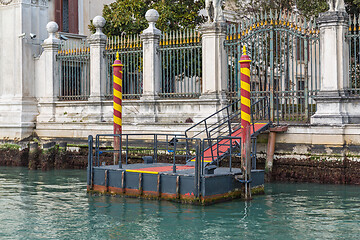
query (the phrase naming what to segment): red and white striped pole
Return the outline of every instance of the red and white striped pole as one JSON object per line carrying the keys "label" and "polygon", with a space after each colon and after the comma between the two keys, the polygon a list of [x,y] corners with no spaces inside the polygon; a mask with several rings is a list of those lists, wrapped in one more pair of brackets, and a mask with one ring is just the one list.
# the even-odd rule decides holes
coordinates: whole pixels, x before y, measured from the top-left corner
{"label": "red and white striped pole", "polygon": [[[114,130],[114,134],[122,134],[122,83],[123,71],[122,73],[123,65],[119,58],[119,53],[117,52],[116,56],[116,60],[114,61],[113,68],[113,110]],[[114,137],[114,150],[116,150],[120,152],[118,153],[115,152],[114,159],[114,163],[118,158],[119,160],[119,167],[122,168],[121,157],[120,145],[121,137]]]}
{"label": "red and white striped pole", "polygon": [[250,131],[251,113],[251,108],[250,91],[251,93],[250,84],[250,65],[251,61],[250,57],[246,54],[246,48],[244,45],[243,50],[243,54],[240,59],[239,64],[240,62],[241,74],[241,125],[243,129],[242,134],[241,163],[244,175],[245,185],[245,198],[250,200],[251,196],[251,191],[249,181],[251,177],[251,135]]}

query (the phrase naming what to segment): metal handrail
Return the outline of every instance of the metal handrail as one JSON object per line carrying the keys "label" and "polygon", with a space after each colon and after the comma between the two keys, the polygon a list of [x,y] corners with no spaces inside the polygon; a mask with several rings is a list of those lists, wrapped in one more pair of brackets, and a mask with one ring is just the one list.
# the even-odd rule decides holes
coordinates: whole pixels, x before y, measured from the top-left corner
{"label": "metal handrail", "polygon": [[[129,163],[128,162],[129,150],[129,140],[134,140],[130,137],[137,136],[149,136],[145,139],[153,139],[153,146],[149,147],[141,148],[142,151],[147,150],[154,151],[154,159],[156,163],[157,160],[158,151],[174,151],[174,154],[178,151],[183,151],[187,153],[182,155],[189,159],[190,149],[189,151],[188,141],[191,140],[195,142],[196,138],[185,138],[185,136],[180,134],[98,134],[95,138],[95,166],[100,166],[100,154],[108,152],[113,153],[117,153],[121,154],[125,150],[125,164]],[[114,137],[120,138],[125,140],[125,144],[122,140],[120,143],[119,150],[111,149],[105,150],[107,149],[100,149],[100,139],[101,137],[116,138]],[[177,145],[176,142],[183,139],[188,142],[183,143],[186,149],[176,150]],[[119,155],[119,168],[122,164],[120,156]],[[169,144],[172,140],[175,143],[173,147]],[[166,147],[158,146],[161,144],[166,144]],[[181,156],[175,154],[173,157]],[[165,139],[163,140],[161,139],[161,135]]]}
{"label": "metal handrail", "polygon": [[[207,137],[203,139],[204,141],[204,152],[218,143],[219,142],[213,143],[213,139],[217,139],[222,137],[227,138],[239,138],[239,136],[231,136],[231,134],[241,128],[241,123],[236,121],[237,126],[232,131],[233,120],[241,114],[241,111],[237,110],[233,112],[229,113],[229,108],[236,104],[240,103],[240,99],[223,108],[191,127],[185,131],[185,136],[187,136],[187,132],[203,123],[205,124],[205,129],[194,135],[197,136],[202,133],[206,132]],[[255,124],[261,121],[266,120],[268,124],[265,126],[271,125],[270,112],[270,107],[269,100],[267,96],[266,96],[251,104],[251,126],[253,129],[252,139],[259,133],[255,131]],[[218,121],[208,126],[207,120],[227,109],[227,116],[222,118]],[[254,116],[261,112],[261,119],[257,120]],[[227,125],[229,129],[226,135],[222,130],[226,129]],[[215,159],[213,153],[213,151],[211,151],[213,162]],[[213,138],[214,134],[218,133],[217,137]],[[257,109],[253,109],[258,105]],[[207,146],[205,149],[205,142]],[[219,157],[217,155],[216,159]]]}
{"label": "metal handrail", "polygon": [[[211,118],[225,110],[240,102],[240,99],[226,106],[202,120],[186,130],[185,129],[185,134],[186,138],[188,136],[188,132],[192,129],[193,129],[198,126],[202,124],[208,125],[207,124],[207,120],[211,119]],[[214,123],[209,126],[206,126],[206,128],[198,133],[194,135],[194,137],[197,136],[206,131],[207,133],[209,128],[213,126],[217,126],[218,122],[226,118],[226,117],[224,118],[221,119],[221,120]],[[227,118],[228,118],[229,115],[227,115]]]}
{"label": "metal handrail", "polygon": [[[228,124],[229,132],[228,130],[227,135],[231,135],[233,131],[231,128],[233,124],[233,120],[241,114],[241,110],[237,110],[233,112],[229,112],[229,109],[233,106],[240,103],[240,98],[238,100],[221,109],[189,128],[185,132],[185,136],[188,137],[188,132],[193,129],[203,124],[205,125],[205,128],[194,135],[195,138],[201,134],[206,132],[207,138],[209,138],[213,136],[212,132],[220,133],[219,136],[223,136],[225,133],[221,131],[226,127],[221,128],[223,125]],[[251,109],[258,105],[261,105],[256,112],[265,111],[267,112],[263,115],[268,122],[271,123],[270,114],[270,108],[269,101],[267,96],[266,96],[251,104]],[[216,115],[224,111],[227,110],[226,116],[217,121],[218,122],[212,123],[209,127],[207,121]],[[254,112],[252,109],[251,114],[251,121],[254,132],[255,132],[255,128],[254,124],[259,121],[254,122]],[[238,121],[237,123],[239,126],[233,130],[235,131],[240,129],[241,125]]]}

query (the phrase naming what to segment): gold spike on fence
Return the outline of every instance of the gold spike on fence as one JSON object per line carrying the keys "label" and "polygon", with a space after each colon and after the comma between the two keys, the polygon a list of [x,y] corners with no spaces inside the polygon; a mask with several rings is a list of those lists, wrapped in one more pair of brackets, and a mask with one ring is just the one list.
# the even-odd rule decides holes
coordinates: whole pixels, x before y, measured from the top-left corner
{"label": "gold spike on fence", "polygon": [[[297,15],[289,11],[285,11],[279,12],[271,10],[270,11],[258,14],[249,20],[245,20],[241,23],[237,23],[233,24],[233,28],[229,27],[226,39],[228,41],[234,41],[251,33],[258,30],[271,27],[291,30],[292,29],[296,31],[301,34],[308,35],[314,34],[318,34],[319,32],[318,28],[315,23],[315,19],[306,20],[305,16]],[[356,21],[356,17],[351,17],[350,22]],[[356,24],[356,29],[360,29],[360,24]],[[355,29],[350,26],[349,30],[350,29]],[[355,26],[354,22],[353,24],[349,24]]]}
{"label": "gold spike on fence", "polygon": [[133,49],[134,50],[138,49],[142,47],[142,45],[139,34],[135,34],[137,35],[128,35],[116,36],[112,36],[108,37],[107,43],[106,46],[106,50],[112,50],[117,51],[115,50],[120,50],[124,49],[125,50],[129,50]]}
{"label": "gold spike on fence", "polygon": [[201,43],[201,35],[199,31],[192,29],[186,29],[184,30],[180,29],[182,30],[169,31],[162,34],[160,42],[160,46],[166,47],[167,46],[171,46],[188,45],[197,44]]}

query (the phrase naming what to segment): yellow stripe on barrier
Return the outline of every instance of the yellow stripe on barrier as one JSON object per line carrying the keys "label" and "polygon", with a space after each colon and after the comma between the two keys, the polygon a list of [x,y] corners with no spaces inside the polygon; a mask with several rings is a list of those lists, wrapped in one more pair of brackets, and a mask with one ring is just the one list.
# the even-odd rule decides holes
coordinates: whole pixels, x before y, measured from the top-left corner
{"label": "yellow stripe on barrier", "polygon": [[[213,161],[211,160],[204,160],[203,162],[207,163],[211,163]],[[196,162],[196,160],[194,159],[192,160],[190,161],[192,162]]]}
{"label": "yellow stripe on barrier", "polygon": [[121,112],[122,112],[122,106],[114,102],[113,107],[116,111]]}
{"label": "yellow stripe on barrier", "polygon": [[246,82],[242,81],[241,82],[241,89],[243,89],[249,92],[250,92],[250,84]]}
{"label": "yellow stripe on barrier", "polygon": [[126,170],[126,172],[130,172],[141,173],[156,174],[160,174],[158,172],[148,171],[134,170]]}
{"label": "yellow stripe on barrier", "polygon": [[249,99],[245,97],[241,96],[241,104],[243,104],[248,107],[250,107],[251,103],[250,104],[250,99]]}
{"label": "yellow stripe on barrier", "polygon": [[115,89],[113,89],[114,96],[118,97],[118,98],[122,99],[122,93],[119,91]]}
{"label": "yellow stripe on barrier", "polygon": [[[259,125],[265,125],[269,123],[254,123],[252,124]],[[240,127],[243,128],[243,126]]]}
{"label": "yellow stripe on barrier", "polygon": [[114,115],[114,123],[121,126],[122,124],[122,119]]}
{"label": "yellow stripe on barrier", "polygon": [[241,111],[241,119],[246,121],[250,123],[251,118],[249,114],[243,111]]}
{"label": "yellow stripe on barrier", "polygon": [[122,80],[118,77],[115,75],[114,76],[114,83],[118,84],[119,85],[122,87]]}
{"label": "yellow stripe on barrier", "polygon": [[241,68],[241,73],[249,77],[250,77],[250,69],[248,68]]}

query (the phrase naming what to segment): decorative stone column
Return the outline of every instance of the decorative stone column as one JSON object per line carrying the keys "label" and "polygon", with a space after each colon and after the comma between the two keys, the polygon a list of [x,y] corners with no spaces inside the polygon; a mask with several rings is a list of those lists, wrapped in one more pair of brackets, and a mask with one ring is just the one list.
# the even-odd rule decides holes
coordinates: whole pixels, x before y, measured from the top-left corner
{"label": "decorative stone column", "polygon": [[47,24],[46,28],[49,34],[49,38],[45,39],[42,45],[44,51],[40,59],[45,74],[42,76],[38,76],[37,83],[39,87],[38,91],[39,103],[39,111],[40,113],[37,117],[37,122],[51,122],[55,121],[55,103],[59,95],[60,84],[59,65],[56,60],[56,56],[59,50],[60,40],[54,35],[58,30],[58,24],[52,21]]}
{"label": "decorative stone column", "polygon": [[161,72],[160,63],[161,65],[160,55],[158,50],[160,41],[161,31],[157,29],[155,25],[159,17],[159,13],[154,9],[147,10],[145,17],[149,23],[149,27],[142,32],[141,37],[143,44],[143,81],[143,89],[142,100],[154,100],[159,98],[158,94],[160,90]]}
{"label": "decorative stone column", "polygon": [[52,21],[48,23],[46,27],[49,34],[49,38],[45,39],[42,45],[44,52],[45,61],[46,65],[45,70],[45,78],[43,83],[44,89],[42,96],[40,96],[40,102],[49,102],[54,103],[59,95],[60,83],[59,69],[59,65],[56,61],[56,56],[59,50],[60,40],[56,38],[55,34],[58,30],[58,24]]}
{"label": "decorative stone column", "polygon": [[203,75],[202,78],[202,99],[211,99],[220,100],[220,105],[227,105],[226,93],[227,87],[227,57],[224,45],[224,43],[226,36],[226,22],[221,21],[213,22],[208,22],[204,24],[199,28],[202,34],[202,59],[203,63],[202,70]]}
{"label": "decorative stone column", "polygon": [[348,24],[348,14],[346,13],[344,8],[334,10],[331,7],[332,10],[321,14],[317,21],[320,29],[320,42],[321,50],[320,61],[321,65],[320,92],[316,98],[317,106],[317,112],[311,118],[311,124],[337,124],[360,123],[360,108],[358,107],[359,99],[349,96],[348,90],[349,86],[349,45],[346,36],[349,27]]}
{"label": "decorative stone column", "polygon": [[153,123],[158,121],[157,113],[158,115],[157,101],[159,97],[161,78],[161,62],[159,50],[159,47],[161,32],[155,25],[159,17],[159,13],[154,9],[149,9],[146,13],[145,17],[149,23],[149,27],[142,32],[141,37],[143,44],[143,91],[142,96],[140,99],[139,113],[136,118],[136,122],[141,123]]}
{"label": "decorative stone column", "polygon": [[100,103],[104,98],[106,91],[106,71],[107,69],[104,54],[107,39],[106,35],[101,31],[107,21],[101,16],[97,16],[93,19],[93,23],[97,31],[87,39],[90,45],[90,96],[89,101]]}

